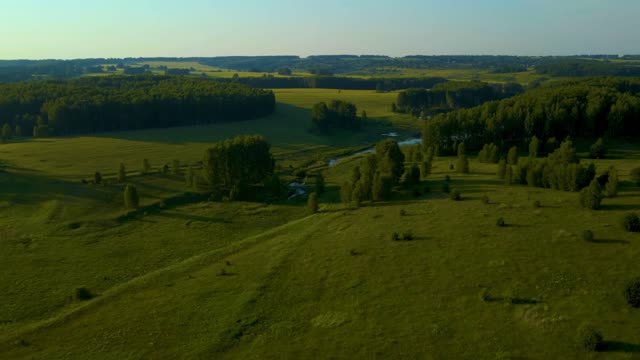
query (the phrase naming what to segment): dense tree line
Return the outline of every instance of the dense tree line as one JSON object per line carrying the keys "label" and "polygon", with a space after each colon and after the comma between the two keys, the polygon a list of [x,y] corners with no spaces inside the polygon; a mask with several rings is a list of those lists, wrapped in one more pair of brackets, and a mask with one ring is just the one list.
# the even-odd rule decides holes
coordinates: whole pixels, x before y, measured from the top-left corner
{"label": "dense tree line", "polygon": [[415,116],[428,115],[435,113],[444,112],[456,109],[474,107],[489,101],[498,100],[522,93],[524,88],[517,84],[492,84],[475,81],[464,82],[460,81],[452,81],[434,85],[432,89],[408,89],[399,93],[396,101],[397,111],[401,112],[410,113]]}
{"label": "dense tree line", "polygon": [[564,139],[565,137],[634,136],[640,135],[640,79],[610,78],[596,78],[577,81],[553,82],[514,97],[498,101],[487,102],[480,106],[439,115],[425,122],[423,133],[423,146],[436,148],[439,154],[453,154],[459,142],[465,142],[468,149],[479,150],[484,144],[493,143],[504,149],[506,143],[523,141],[535,137],[545,142],[549,139]]}
{"label": "dense tree line", "polygon": [[640,66],[635,64],[605,61],[581,59],[570,59],[546,63],[536,66],[536,73],[560,77],[574,77],[597,76],[640,76]]}
{"label": "dense tree line", "polygon": [[357,107],[353,103],[339,100],[333,100],[328,103],[322,102],[315,104],[312,109],[311,114],[312,131],[323,134],[329,133],[331,130],[338,129],[358,130],[361,127],[362,119],[357,117]]}
{"label": "dense tree line", "polygon": [[275,108],[275,97],[273,92],[257,89],[234,83],[222,83],[210,80],[180,77],[146,76],[113,76],[109,77],[93,77],[71,80],[45,81],[0,85],[0,123],[9,123],[12,128],[18,126],[24,129],[37,129],[59,135],[104,131],[138,129],[216,123],[216,122],[246,120],[271,114]]}
{"label": "dense tree line", "polygon": [[437,84],[446,82],[446,79],[437,77],[423,78],[356,78],[350,77],[328,76],[292,77],[277,77],[265,75],[260,77],[240,77],[233,79],[220,79],[220,81],[230,81],[259,88],[279,89],[280,88],[323,88],[328,89],[361,90],[392,91],[416,87],[425,88],[431,88]]}
{"label": "dense tree line", "polygon": [[206,150],[203,161],[203,176],[211,187],[216,193],[227,194],[231,200],[243,199],[246,195],[248,187],[262,183],[273,174],[275,162],[271,153],[269,144],[262,136],[240,136],[216,143]]}

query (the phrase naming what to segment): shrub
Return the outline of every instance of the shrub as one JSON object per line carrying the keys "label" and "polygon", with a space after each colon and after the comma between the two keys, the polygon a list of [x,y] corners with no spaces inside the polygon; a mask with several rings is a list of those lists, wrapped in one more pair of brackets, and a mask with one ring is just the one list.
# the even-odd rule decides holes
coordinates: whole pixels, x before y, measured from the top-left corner
{"label": "shrub", "polygon": [[100,184],[102,181],[102,177],[100,172],[95,172],[94,175],[94,183],[96,184]]}
{"label": "shrub", "polygon": [[121,162],[119,168],[118,173],[117,181],[120,183],[124,182],[126,178],[126,174],[125,165],[122,163]]}
{"label": "shrub", "polygon": [[161,171],[163,175],[167,175],[169,172],[169,166],[166,164],[164,164],[161,170]]}
{"label": "shrub", "polygon": [[448,182],[452,181],[451,180],[451,177],[448,175],[445,176],[445,181]]}
{"label": "shrub", "polygon": [[606,153],[606,148],[602,138],[599,138],[590,148],[590,156],[591,158],[600,159],[605,157]]}
{"label": "shrub", "polygon": [[490,203],[490,199],[489,198],[486,194],[482,196],[481,199],[480,199],[483,204],[485,204],[485,205]]}
{"label": "shrub", "polygon": [[130,209],[134,209],[138,208],[139,204],[139,197],[137,192],[137,188],[133,185],[127,185],[124,191],[124,199],[125,207]]}
{"label": "shrub", "polygon": [[449,194],[449,198],[454,201],[460,201],[461,199],[461,193],[456,189],[452,189]]}
{"label": "shrub", "polygon": [[636,182],[637,185],[640,186],[640,167],[639,167],[632,169],[630,172],[630,177],[632,181]]}
{"label": "shrub", "polygon": [[406,216],[407,213],[406,212],[404,209],[401,209],[399,212],[400,216]]}
{"label": "shrub", "polygon": [[188,189],[192,189],[194,187],[195,183],[195,175],[193,167],[189,166],[185,175],[185,182]]}
{"label": "shrub", "polygon": [[458,158],[456,165],[456,169],[458,173],[467,174],[470,172],[469,165],[469,161],[465,154],[463,155]]}
{"label": "shrub", "polygon": [[179,175],[181,171],[180,170],[180,161],[175,159],[172,162],[172,164],[171,171],[173,175]]}
{"label": "shrub", "polygon": [[535,208],[540,208],[542,206],[540,202],[541,201],[536,200],[534,202],[533,200],[532,206]]}
{"label": "shrub", "polygon": [[594,235],[592,231],[590,230],[586,230],[584,231],[583,232],[583,240],[589,242],[593,241],[594,239]]}
{"label": "shrub", "polygon": [[340,188],[340,197],[343,204],[347,204],[351,203],[352,199],[352,184],[349,182],[344,182]]}
{"label": "shrub", "polygon": [[431,187],[429,185],[425,185],[423,188],[423,193],[427,194],[431,192]]}
{"label": "shrub", "polygon": [[511,166],[512,165],[507,165],[504,177],[504,184],[507,186],[511,186],[509,185],[513,184],[513,170]]}
{"label": "shrub", "polygon": [[323,173],[318,173],[316,177],[315,185],[317,194],[323,194],[325,191],[325,180],[322,174]]}
{"label": "shrub", "polygon": [[442,185],[442,192],[448,194],[450,193],[450,186],[448,182],[444,182]]}
{"label": "shrub", "polygon": [[309,211],[313,214],[317,213],[318,211],[318,196],[316,192],[312,192],[311,194],[310,192],[308,199],[308,203],[307,203]]}
{"label": "shrub", "polygon": [[633,213],[629,213],[624,216],[622,224],[624,229],[629,232],[640,232],[640,218],[637,214]]}
{"label": "shrub", "polygon": [[628,282],[624,290],[624,297],[628,304],[635,308],[640,308],[640,277],[637,277]]}
{"label": "shrub", "polygon": [[602,198],[602,194],[600,186],[595,178],[588,187],[583,189],[580,193],[580,202],[581,206],[588,209],[595,210],[599,209],[601,204]]}
{"label": "shrub", "polygon": [[146,175],[147,174],[151,171],[151,165],[149,160],[145,158],[144,160],[143,158],[142,174]]}
{"label": "shrub", "polygon": [[80,287],[75,289],[75,295],[76,299],[83,301],[89,300],[93,298],[94,296],[91,292],[90,290],[85,287]]}
{"label": "shrub", "polygon": [[605,192],[608,197],[613,198],[617,196],[618,192],[618,177],[617,170],[612,166],[611,166],[608,171],[607,181],[605,185]]}
{"label": "shrub", "polygon": [[496,225],[499,227],[505,227],[506,225],[506,224],[505,220],[501,217],[496,221]]}
{"label": "shrub", "polygon": [[394,241],[398,241],[400,240],[400,236],[397,232],[393,232],[391,235],[391,240]]}
{"label": "shrub", "polygon": [[603,345],[603,338],[600,332],[596,330],[591,326],[587,324],[583,324],[578,328],[577,335],[577,345],[581,348],[588,351],[596,351],[602,349]]}

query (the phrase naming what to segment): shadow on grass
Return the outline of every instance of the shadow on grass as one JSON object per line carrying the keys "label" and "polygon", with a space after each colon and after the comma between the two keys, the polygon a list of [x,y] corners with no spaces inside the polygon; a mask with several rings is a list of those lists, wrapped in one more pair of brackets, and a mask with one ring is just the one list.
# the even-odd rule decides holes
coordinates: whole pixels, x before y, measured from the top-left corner
{"label": "shadow on grass", "polygon": [[600,210],[620,210],[625,211],[636,210],[640,210],[640,205],[636,204],[602,204],[600,208]]}
{"label": "shadow on grass", "polygon": [[623,240],[603,239],[594,239],[587,242],[598,244],[615,244],[626,245],[630,243],[629,241]]}
{"label": "shadow on grass", "polygon": [[197,221],[211,223],[221,223],[230,224],[233,222],[227,219],[222,219],[202,216],[190,214],[186,214],[164,211],[166,212],[158,212],[153,215],[164,217],[178,219],[193,221]]}
{"label": "shadow on grass", "polygon": [[640,353],[640,344],[635,344],[623,342],[615,341],[603,341],[601,352],[612,352],[635,353]]}

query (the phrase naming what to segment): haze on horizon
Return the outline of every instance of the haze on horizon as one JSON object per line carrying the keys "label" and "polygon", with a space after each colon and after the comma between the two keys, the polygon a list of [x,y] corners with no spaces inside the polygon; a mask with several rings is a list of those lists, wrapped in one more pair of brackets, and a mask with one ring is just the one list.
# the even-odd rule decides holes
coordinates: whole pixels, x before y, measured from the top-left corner
{"label": "haze on horizon", "polygon": [[289,0],[240,0],[234,1],[202,0],[164,1],[140,0],[136,1],[114,0],[87,3],[79,0],[25,0],[6,2],[0,14],[0,59],[160,57],[181,57],[243,55],[375,54],[398,56],[417,54],[433,55],[452,54],[555,55],[594,54],[640,54],[637,23],[640,12],[640,2],[635,0],[491,0],[481,1],[463,0],[452,2],[425,0],[370,1],[353,0],[346,4],[339,0],[325,0],[320,7],[317,2]]}

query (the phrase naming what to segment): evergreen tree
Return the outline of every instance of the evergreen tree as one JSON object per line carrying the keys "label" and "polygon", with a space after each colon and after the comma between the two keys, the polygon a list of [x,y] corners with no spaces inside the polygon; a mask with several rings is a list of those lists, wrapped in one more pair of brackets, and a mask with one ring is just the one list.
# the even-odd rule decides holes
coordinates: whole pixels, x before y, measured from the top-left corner
{"label": "evergreen tree", "polygon": [[606,153],[606,148],[604,142],[602,138],[599,138],[590,148],[590,157],[596,159],[601,159],[605,157]]}
{"label": "evergreen tree", "polygon": [[137,192],[137,188],[133,185],[128,185],[125,187],[124,194],[124,199],[125,207],[130,209],[134,209],[138,208],[139,204],[139,197]]}
{"label": "evergreen tree", "polygon": [[12,138],[12,133],[11,126],[7,123],[5,123],[2,128],[2,140],[6,142],[7,141]]}
{"label": "evergreen tree", "polygon": [[97,184],[101,184],[102,180],[102,178],[101,173],[96,171],[94,174],[94,183]]}
{"label": "evergreen tree", "polygon": [[424,179],[425,179],[431,174],[432,164],[430,161],[423,161],[420,165],[420,170],[421,178]]}
{"label": "evergreen tree", "polygon": [[343,204],[350,204],[352,200],[352,189],[353,185],[349,182],[344,182],[340,188],[340,197]]}
{"label": "evergreen tree", "polygon": [[318,195],[315,191],[309,194],[307,205],[309,210],[312,214],[313,214],[317,213],[319,205],[318,204]]}
{"label": "evergreen tree", "polygon": [[588,209],[595,210],[599,209],[602,199],[602,193],[601,188],[599,184],[595,178],[589,186],[583,189],[580,194],[580,202],[583,207]]}
{"label": "evergreen tree", "polygon": [[383,176],[390,176],[394,183],[398,182],[404,172],[404,166],[405,156],[399,147],[397,142],[391,139],[385,139],[377,144],[375,150],[375,155],[377,159],[377,167]]}
{"label": "evergreen tree", "polygon": [[419,184],[421,175],[420,170],[417,165],[412,165],[411,167],[407,167],[403,176],[403,181],[402,181],[405,186],[412,186],[418,184]]}
{"label": "evergreen tree", "polygon": [[117,180],[120,183],[124,182],[126,178],[126,174],[125,165],[122,163],[120,163]]}
{"label": "evergreen tree", "polygon": [[14,133],[16,137],[22,137],[22,132],[21,127],[20,125],[16,125],[15,127],[15,131]]}
{"label": "evergreen tree", "polygon": [[368,116],[366,111],[364,110],[362,110],[361,115],[361,120],[363,123],[367,121],[368,121]]}
{"label": "evergreen tree", "polygon": [[518,161],[518,158],[517,147],[514,146],[509,149],[507,157],[507,163],[510,165],[517,165]]}
{"label": "evergreen tree", "polygon": [[270,179],[268,183],[268,187],[270,192],[274,197],[279,198],[283,195],[282,194],[283,186],[280,178],[277,174],[273,174]]}
{"label": "evergreen tree", "polygon": [[513,184],[513,172],[512,167],[511,165],[507,165],[505,170],[504,180],[504,184],[508,186],[512,184]]}
{"label": "evergreen tree", "polygon": [[458,146],[458,159],[456,165],[456,169],[458,173],[467,174],[469,173],[469,161],[466,155],[465,150],[465,144],[461,142]]}

